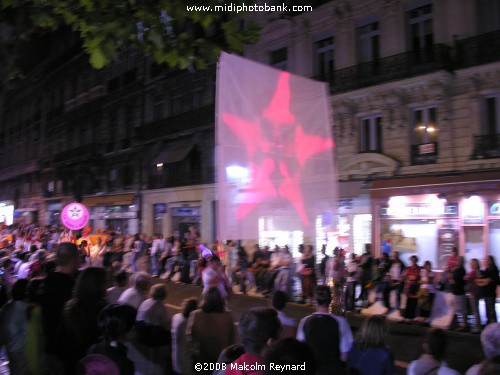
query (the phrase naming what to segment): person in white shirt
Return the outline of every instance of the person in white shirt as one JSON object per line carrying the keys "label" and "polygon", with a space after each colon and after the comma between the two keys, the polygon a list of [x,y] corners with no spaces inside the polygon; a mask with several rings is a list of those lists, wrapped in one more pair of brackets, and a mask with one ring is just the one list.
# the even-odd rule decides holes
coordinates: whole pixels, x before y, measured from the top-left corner
{"label": "person in white shirt", "polygon": [[226,299],[231,289],[230,284],[225,274],[223,269],[219,258],[210,254],[208,257],[209,259],[207,266],[202,274],[203,287],[204,285],[203,294],[204,294],[212,287],[217,287],[217,288],[224,299]]}
{"label": "person in white shirt", "polygon": [[168,294],[166,285],[162,284],[156,284],[151,289],[150,294],[150,298],[141,303],[140,307],[139,307],[136,320],[141,321],[147,324],[160,327],[170,332],[170,319],[167,308],[164,303]]}
{"label": "person in white shirt", "polygon": [[[354,340],[348,323],[345,318],[329,313],[329,306],[332,300],[331,291],[327,285],[319,285],[316,290],[317,310],[316,312],[302,319],[299,324],[296,338],[297,340],[307,342],[314,348],[322,347],[323,354],[325,354],[325,348],[329,348],[333,343],[337,343],[339,346],[336,352],[340,354],[336,357],[335,351],[333,350],[330,358],[325,357],[318,359],[318,370],[324,369],[317,373],[333,373],[333,367],[343,368],[339,362],[345,362]],[[333,318],[336,322],[338,327],[339,337],[331,337],[327,334],[333,323],[326,317]],[[313,321],[317,321],[314,324],[315,329],[311,329],[310,332],[306,332]],[[323,317],[325,319],[318,319]]]}
{"label": "person in white shirt", "polygon": [[233,285],[232,280],[232,271],[234,267],[235,267],[238,260],[238,248],[233,240],[228,240],[226,248],[226,251],[224,259],[225,259],[225,272],[227,277],[231,284],[232,285]]}
{"label": "person in white shirt", "polygon": [[23,263],[19,268],[17,275],[17,278],[20,279],[27,279],[29,275],[30,268],[34,261],[35,260],[31,260],[31,256],[28,257],[28,261]]}
{"label": "person in white shirt", "polygon": [[163,242],[160,234],[156,234],[154,239],[152,245],[150,252],[151,268],[151,273],[153,277],[154,277],[158,276],[159,258],[161,256],[162,252],[162,246]]}
{"label": "person in white shirt", "polygon": [[114,275],[115,286],[111,287],[107,291],[106,299],[109,304],[114,304],[118,303],[119,298],[126,289],[128,284],[129,278],[129,274],[124,270],[120,270],[122,271],[117,271]]}
{"label": "person in white shirt", "polygon": [[349,262],[348,262],[346,271],[347,271],[346,287],[345,294],[345,305],[346,311],[354,311],[355,305],[355,293],[357,282],[358,264],[355,259],[355,254],[351,253],[349,257]]}
{"label": "person in white shirt", "polygon": [[185,375],[190,374],[192,369],[188,360],[188,351],[186,339],[186,329],[188,320],[190,313],[198,308],[198,300],[194,298],[187,298],[183,302],[182,312],[174,315],[171,322],[172,350],[172,362],[175,373]]}
{"label": "person in white shirt", "polygon": [[134,241],[131,249],[132,255],[130,259],[131,259],[131,268],[133,272],[137,272],[138,269],[137,262],[141,256],[141,252],[142,242],[138,233],[134,237]]}
{"label": "person in white shirt", "polygon": [[125,290],[121,295],[118,301],[119,304],[126,304],[138,309],[142,302],[146,300],[150,287],[150,278],[148,274],[144,272],[139,272],[131,276],[130,281],[131,287]]}
{"label": "person in white shirt", "polygon": [[423,344],[423,350],[424,352],[419,359],[412,361],[407,369],[407,375],[459,375],[458,372],[448,367],[444,359],[445,356],[447,343],[446,334],[442,329],[432,329],[427,332],[425,340]]}
{"label": "person in white shirt", "polygon": [[387,293],[392,293],[390,292],[396,293],[396,305],[391,307],[398,310],[401,302],[401,294],[403,291],[403,286],[402,275],[405,269],[405,267],[399,257],[399,253],[396,251],[394,253],[391,266],[389,270],[389,288],[387,288]]}

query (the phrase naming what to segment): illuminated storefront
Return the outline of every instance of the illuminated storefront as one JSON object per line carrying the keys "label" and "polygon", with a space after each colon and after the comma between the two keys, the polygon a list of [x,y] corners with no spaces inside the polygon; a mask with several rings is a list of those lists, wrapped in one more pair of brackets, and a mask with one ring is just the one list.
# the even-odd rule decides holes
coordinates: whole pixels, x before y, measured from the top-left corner
{"label": "illuminated storefront", "polygon": [[489,254],[500,258],[500,180],[497,173],[485,173],[458,176],[415,178],[380,181],[375,181],[371,188],[372,208],[374,214],[372,238],[376,255],[398,251],[407,264],[410,256],[417,255],[422,263],[427,260],[431,261],[435,268],[443,269],[452,248],[456,246],[467,261],[473,258],[481,259]]}
{"label": "illuminated storefront", "polygon": [[138,218],[139,206],[136,198],[134,194],[116,194],[118,195],[95,196],[88,196],[84,197],[82,203],[88,207],[90,212],[90,224],[94,232],[106,230],[122,234],[134,234],[139,232],[139,222]]}
{"label": "illuminated storefront", "polygon": [[7,201],[5,202],[0,202],[0,224],[8,225],[12,225],[13,224],[14,214],[14,206],[11,202]]}

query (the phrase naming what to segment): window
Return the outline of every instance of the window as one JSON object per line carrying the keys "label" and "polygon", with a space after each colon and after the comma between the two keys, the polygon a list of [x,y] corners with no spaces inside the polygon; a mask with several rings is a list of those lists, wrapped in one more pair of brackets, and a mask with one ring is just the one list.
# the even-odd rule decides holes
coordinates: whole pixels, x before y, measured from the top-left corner
{"label": "window", "polygon": [[182,109],[182,98],[181,96],[177,96],[173,98],[172,99],[172,115],[175,115],[180,113]]}
{"label": "window", "polygon": [[476,16],[477,20],[476,22],[478,30],[478,34],[481,34],[495,31],[500,29],[500,2],[497,0],[481,0],[476,2]]}
{"label": "window", "polygon": [[333,38],[329,37],[316,42],[315,45],[315,74],[318,78],[323,80],[328,79],[333,76],[334,68],[334,49]]}
{"label": "window", "polygon": [[416,64],[420,64],[433,61],[433,54],[432,47],[434,43],[433,30],[433,25],[432,4],[431,4],[408,11],[409,33],[409,48],[414,54]]}
{"label": "window", "polygon": [[379,24],[378,22],[373,22],[357,28],[357,32],[358,42],[358,59],[359,63],[363,63],[375,61],[379,60],[379,39],[380,35]]}
{"label": "window", "polygon": [[360,144],[360,152],[382,152],[382,125],[380,116],[369,116],[371,117],[361,118]]}
{"label": "window", "polygon": [[201,107],[202,103],[202,91],[201,89],[197,89],[192,91],[192,108],[195,109]]}
{"label": "window", "polygon": [[484,105],[484,123],[483,130],[485,135],[493,135],[500,134],[500,92],[498,94],[485,98]]}
{"label": "window", "polygon": [[100,124],[98,119],[95,119],[92,123],[92,139],[95,140],[99,140],[100,138]]}
{"label": "window", "polygon": [[123,189],[128,190],[132,188],[134,179],[134,170],[132,166],[125,166],[122,170],[122,179]]}
{"label": "window", "polygon": [[429,144],[427,143],[437,142],[437,136],[438,130],[436,122],[436,108],[434,107],[415,108],[412,113],[412,124],[413,128],[412,135],[412,144],[416,145]]}
{"label": "window", "polygon": [[114,191],[116,187],[117,173],[117,169],[111,169],[108,173],[108,191]]}
{"label": "window", "polygon": [[134,113],[134,109],[132,105],[128,105],[130,106],[125,107],[125,121],[126,133],[125,138],[130,139],[134,138],[135,134],[135,128]]}
{"label": "window", "polygon": [[271,66],[275,67],[275,68],[283,70],[287,70],[288,68],[287,55],[287,49],[286,47],[271,52]]}
{"label": "window", "polygon": [[110,114],[109,120],[108,137],[108,141],[106,147],[106,152],[112,152],[114,151],[115,143],[118,134],[117,133],[118,126],[117,125],[117,113],[118,112],[114,111]]}
{"label": "window", "polygon": [[153,121],[158,121],[162,119],[163,117],[163,97],[159,95],[154,98],[153,113]]}

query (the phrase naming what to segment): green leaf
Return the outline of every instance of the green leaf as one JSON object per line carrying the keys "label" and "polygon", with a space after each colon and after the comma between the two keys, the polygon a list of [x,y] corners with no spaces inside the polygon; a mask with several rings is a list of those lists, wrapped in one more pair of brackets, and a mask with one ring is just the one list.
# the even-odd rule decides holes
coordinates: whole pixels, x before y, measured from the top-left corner
{"label": "green leaf", "polygon": [[99,69],[103,68],[106,64],[108,60],[101,49],[98,47],[96,48],[86,50],[88,51],[90,55],[90,63],[94,68]]}

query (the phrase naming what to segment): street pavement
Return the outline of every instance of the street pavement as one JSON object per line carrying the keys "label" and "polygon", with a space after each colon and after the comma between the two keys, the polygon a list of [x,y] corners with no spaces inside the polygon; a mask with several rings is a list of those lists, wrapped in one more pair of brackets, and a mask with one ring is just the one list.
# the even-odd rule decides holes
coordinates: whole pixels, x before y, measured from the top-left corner
{"label": "street pavement", "polygon": [[[429,328],[420,326],[397,323],[390,323],[390,347],[395,357],[398,374],[405,374],[408,363],[419,357],[422,352],[422,344],[425,333]],[[480,342],[480,336],[466,333],[448,332],[449,342],[446,359],[449,366],[463,374],[473,365],[482,361],[484,357]],[[201,298],[202,287],[166,282],[169,293],[166,304],[172,314],[179,312],[184,298],[193,297]],[[229,304],[237,322],[244,311],[254,307],[266,306],[270,303],[268,299],[243,295],[232,295]],[[286,314],[298,321],[315,311],[314,308],[294,303],[289,303],[285,310]],[[359,314],[348,314],[347,318],[354,334],[366,317]]]}

